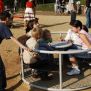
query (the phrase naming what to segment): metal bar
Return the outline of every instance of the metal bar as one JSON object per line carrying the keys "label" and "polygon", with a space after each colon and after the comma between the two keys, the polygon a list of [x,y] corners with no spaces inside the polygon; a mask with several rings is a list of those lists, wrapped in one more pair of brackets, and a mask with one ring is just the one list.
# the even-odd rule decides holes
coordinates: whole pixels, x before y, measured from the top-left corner
{"label": "metal bar", "polygon": [[24,72],[23,63],[23,59],[22,48],[20,48],[20,54],[21,66],[21,76],[23,80],[24,78]]}
{"label": "metal bar", "polygon": [[60,90],[62,90],[62,54],[59,54],[59,76],[60,86]]}

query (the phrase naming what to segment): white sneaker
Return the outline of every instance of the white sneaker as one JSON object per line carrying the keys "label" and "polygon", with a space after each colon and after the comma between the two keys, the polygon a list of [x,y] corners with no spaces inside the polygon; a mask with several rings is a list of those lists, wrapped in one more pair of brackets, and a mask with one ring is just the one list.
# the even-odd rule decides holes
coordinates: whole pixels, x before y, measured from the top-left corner
{"label": "white sneaker", "polygon": [[72,75],[76,75],[80,74],[80,70],[78,70],[74,68],[69,72],[67,72],[67,75],[71,76]]}

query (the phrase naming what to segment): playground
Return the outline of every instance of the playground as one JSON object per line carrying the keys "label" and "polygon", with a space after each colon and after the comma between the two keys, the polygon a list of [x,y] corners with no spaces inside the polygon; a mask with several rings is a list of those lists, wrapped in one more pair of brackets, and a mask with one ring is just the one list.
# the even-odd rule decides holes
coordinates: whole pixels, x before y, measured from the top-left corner
{"label": "playground", "polygon": [[[7,90],[5,91],[28,91],[29,89],[29,87],[25,84],[22,82],[20,74],[20,69],[21,71],[20,64],[20,59],[18,53],[18,46],[16,45],[10,40],[6,41],[7,40],[3,41],[2,45],[1,43],[0,52],[3,54],[1,55],[3,60],[4,60],[6,70],[7,78]],[[39,18],[39,22],[43,28],[47,28],[48,29],[52,32],[56,32],[67,31],[70,27],[69,23],[70,19],[70,16],[58,16],[54,14],[49,15],[51,14],[46,15],[48,14],[45,15],[44,13],[42,14],[38,14],[37,17]],[[25,34],[25,31],[23,25],[24,25],[23,22],[23,18],[14,18],[14,24],[13,28],[11,28],[12,33],[14,34],[16,38],[20,37],[21,35]],[[77,19],[81,20],[84,25],[85,23],[85,16],[77,16]],[[56,40],[60,40],[60,38],[58,37],[56,37]],[[83,91],[90,91],[91,88],[90,88],[86,90]],[[22,16],[23,15],[19,13],[18,15]],[[35,91],[39,91],[37,90],[35,89]],[[91,33],[91,28],[90,31]],[[8,45],[9,43],[9,47]],[[32,91],[31,89],[30,91]],[[42,89],[41,91],[43,91]]]}

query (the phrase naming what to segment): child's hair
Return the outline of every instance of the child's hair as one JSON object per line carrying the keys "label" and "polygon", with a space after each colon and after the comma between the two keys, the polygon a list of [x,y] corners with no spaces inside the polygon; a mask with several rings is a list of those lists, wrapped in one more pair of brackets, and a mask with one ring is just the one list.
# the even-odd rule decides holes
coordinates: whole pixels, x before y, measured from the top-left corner
{"label": "child's hair", "polygon": [[[47,43],[52,42],[51,34],[49,30],[48,29],[44,29],[42,35],[42,37]],[[49,34],[51,35],[46,35]],[[49,37],[48,38],[48,36],[49,36]]]}
{"label": "child's hair", "polygon": [[33,24],[34,20],[29,20],[31,21],[28,21],[26,29],[26,33],[33,29]]}
{"label": "child's hair", "polygon": [[38,24],[38,18],[35,18],[35,19],[28,21],[26,31],[26,33],[33,29],[33,25],[36,24]]}
{"label": "child's hair", "polygon": [[86,31],[87,32],[89,32],[88,27],[87,29],[86,25],[82,25],[82,29]]}
{"label": "child's hair", "polygon": [[37,37],[41,38],[42,33],[42,29],[37,27],[38,28],[33,28],[31,32],[32,37],[36,38]]}
{"label": "child's hair", "polygon": [[78,20],[75,20],[75,21],[72,26],[78,28],[76,27],[80,27],[81,30],[82,28],[82,22]]}
{"label": "child's hair", "polygon": [[46,34],[51,32],[47,29],[44,29],[42,34],[42,38],[46,39],[48,37],[45,35],[48,35]]}

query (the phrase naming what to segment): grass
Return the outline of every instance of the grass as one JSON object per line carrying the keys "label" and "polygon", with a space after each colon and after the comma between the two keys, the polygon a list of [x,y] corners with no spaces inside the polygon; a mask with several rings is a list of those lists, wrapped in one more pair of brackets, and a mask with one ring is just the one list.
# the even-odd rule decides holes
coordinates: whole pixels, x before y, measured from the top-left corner
{"label": "grass", "polygon": [[[54,11],[54,3],[49,3],[47,4],[41,4],[37,5],[37,10],[44,11]],[[82,2],[80,3],[84,5],[85,4],[85,0],[79,0]]]}
{"label": "grass", "polygon": [[85,3],[85,0],[80,0],[82,5],[86,4]]}
{"label": "grass", "polygon": [[40,4],[37,6],[37,10],[44,11],[54,11],[54,3],[49,3],[47,4]]}

